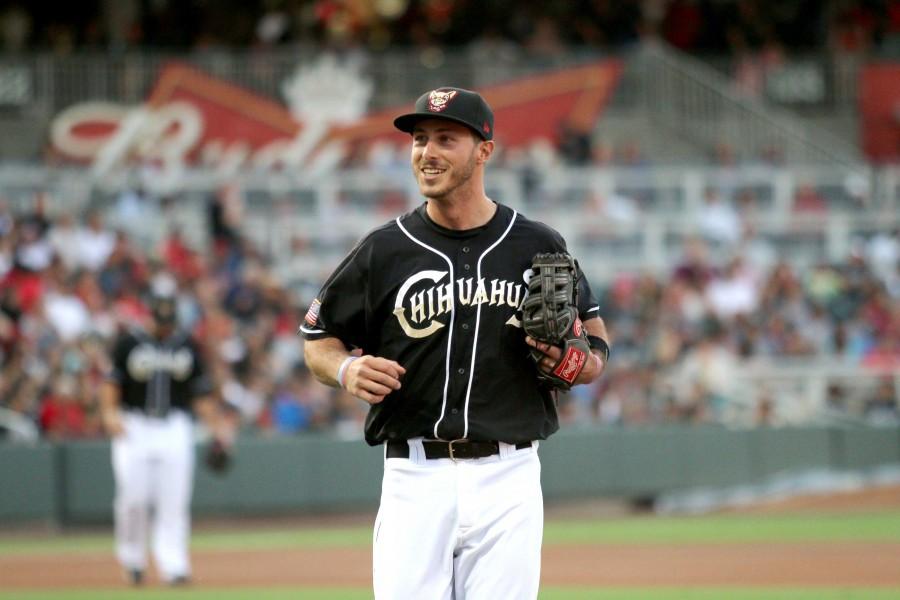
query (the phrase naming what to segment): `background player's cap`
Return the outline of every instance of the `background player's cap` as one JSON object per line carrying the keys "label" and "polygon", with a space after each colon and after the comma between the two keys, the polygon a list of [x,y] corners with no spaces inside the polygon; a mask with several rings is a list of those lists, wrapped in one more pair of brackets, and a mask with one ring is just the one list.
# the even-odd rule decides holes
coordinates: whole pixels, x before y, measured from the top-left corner
{"label": "background player's cap", "polygon": [[421,120],[436,118],[451,120],[467,126],[474,130],[482,139],[489,140],[493,139],[494,121],[493,111],[481,95],[473,91],[451,87],[442,87],[425,93],[419,97],[415,104],[414,112],[399,116],[394,120],[394,124],[397,129],[408,133],[412,133],[416,124]]}

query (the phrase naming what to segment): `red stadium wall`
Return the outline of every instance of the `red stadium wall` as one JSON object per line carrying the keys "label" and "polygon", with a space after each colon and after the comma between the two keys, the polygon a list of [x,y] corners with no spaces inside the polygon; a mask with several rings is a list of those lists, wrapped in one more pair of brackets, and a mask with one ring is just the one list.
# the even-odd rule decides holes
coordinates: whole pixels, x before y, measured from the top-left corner
{"label": "red stadium wall", "polygon": [[874,64],[864,68],[860,77],[860,92],[859,96],[861,120],[861,136],[863,149],[868,158],[877,163],[900,162],[900,64]]}

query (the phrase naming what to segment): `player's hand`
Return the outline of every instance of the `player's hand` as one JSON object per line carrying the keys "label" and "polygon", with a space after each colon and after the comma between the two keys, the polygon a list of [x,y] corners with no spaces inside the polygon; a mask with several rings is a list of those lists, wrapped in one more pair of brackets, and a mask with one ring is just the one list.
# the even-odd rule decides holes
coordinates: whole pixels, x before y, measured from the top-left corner
{"label": "player's hand", "polygon": [[[525,339],[527,344],[544,354],[544,357],[537,363],[540,370],[546,373],[550,372],[560,359],[562,354],[562,349],[557,346],[538,341],[527,335]],[[590,382],[596,379],[602,372],[605,367],[603,360],[592,351],[584,367],[574,382],[576,385]]]}
{"label": "player's hand", "polygon": [[111,438],[119,437],[125,434],[125,431],[120,414],[118,412],[114,413],[106,413],[102,414],[102,422],[104,429]]}
{"label": "player's hand", "polygon": [[406,372],[405,368],[395,361],[388,359],[371,355],[362,355],[348,366],[344,378],[344,387],[353,395],[371,404],[381,403],[387,395],[401,387],[400,379]]}
{"label": "player's hand", "polygon": [[529,336],[525,336],[526,343],[540,352],[544,354],[544,358],[537,362],[538,368],[545,373],[549,373],[559,360],[561,356],[561,348],[554,345],[541,342]]}

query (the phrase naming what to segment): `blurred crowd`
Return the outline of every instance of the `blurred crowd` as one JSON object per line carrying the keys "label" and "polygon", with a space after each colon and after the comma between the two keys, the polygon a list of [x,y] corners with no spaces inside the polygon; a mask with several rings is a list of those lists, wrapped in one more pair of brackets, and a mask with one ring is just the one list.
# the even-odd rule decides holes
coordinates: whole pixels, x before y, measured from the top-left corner
{"label": "blurred crowd", "polygon": [[[664,278],[638,274],[622,275],[602,291],[601,312],[610,324],[615,350],[608,374],[591,387],[575,388],[564,404],[568,420],[633,425],[672,422],[729,422],[742,425],[775,425],[820,418],[830,410],[858,420],[889,424],[900,422],[897,385],[900,362],[900,232],[878,234],[861,244],[840,264],[821,263],[808,270],[797,270],[751,232],[730,244],[721,238],[718,217],[706,214],[700,221],[698,235],[687,240],[677,266]],[[826,407],[803,406],[803,391],[761,386],[758,378],[742,377],[758,363],[783,366],[819,364],[819,371],[805,372],[807,382],[823,376],[829,387]],[[857,382],[843,382],[827,370],[849,365],[871,370],[871,379],[860,389]]]}
{"label": "blurred crowd", "polygon": [[[99,384],[107,372],[111,343],[124,327],[143,327],[150,317],[147,302],[152,288],[177,288],[179,323],[200,341],[210,375],[221,399],[245,427],[258,431],[290,433],[313,430],[360,432],[364,410],[356,400],[331,391],[313,380],[303,364],[301,342],[296,334],[301,310],[268,263],[238,231],[232,195],[227,190],[210,198],[208,216],[210,244],[200,251],[188,245],[173,222],[156,248],[147,251],[135,243],[127,228],[107,226],[102,212],[92,212],[79,220],[68,214],[47,215],[45,196],[38,195],[30,212],[13,215],[5,204],[0,207],[0,408],[26,416],[49,438],[102,437],[98,409]],[[128,197],[121,198],[116,210],[128,205]]]}
{"label": "blurred crowd", "polygon": [[98,0],[68,4],[6,0],[0,13],[0,32],[5,50],[48,49],[61,54],[81,49],[120,50],[139,48],[167,48],[185,50],[243,47],[262,48],[295,43],[308,43],[336,47],[360,47],[376,51],[395,46],[435,47],[470,45],[487,49],[511,45],[542,56],[563,53],[573,44],[612,50],[622,49],[646,37],[659,37],[688,52],[738,55],[750,49],[774,53],[784,50],[836,48],[841,49],[876,48],[897,44],[900,33],[900,3],[896,0],[784,0],[776,3],[759,0],[579,0],[571,2],[534,3],[506,0],[219,0],[210,3],[200,0]]}
{"label": "blurred crowd", "polygon": [[[158,241],[138,240],[148,221],[137,213],[143,190],[125,191],[111,207],[76,218],[70,214],[48,214],[45,195],[38,193],[30,209],[16,214],[0,201],[0,408],[28,419],[48,438],[102,437],[98,415],[98,385],[107,370],[111,342],[123,327],[141,326],[149,317],[146,301],[152,287],[165,284],[178,290],[179,323],[199,340],[219,396],[248,431],[265,434],[294,434],[318,430],[359,436],[367,407],[349,394],[317,384],[305,368],[297,326],[320,282],[298,280],[291,264],[293,257],[314,251],[298,237],[294,256],[267,257],[241,231],[243,200],[239,187],[227,186],[209,196],[205,215],[208,243],[198,247],[187,242],[175,217],[166,222]],[[808,270],[797,270],[754,232],[751,223],[717,192],[707,192],[694,236],[687,239],[675,267],[666,274],[632,273],[594,284],[612,337],[613,356],[607,377],[560,397],[562,422],[635,425],[674,422],[729,422],[742,407],[741,424],[780,424],[788,414],[774,404],[792,399],[790,392],[772,386],[748,390],[742,373],[759,361],[785,365],[796,359],[872,370],[862,389],[829,379],[826,409],[877,422],[898,423],[897,385],[900,359],[900,231],[885,231],[860,240],[841,264],[821,263]],[[167,214],[165,201],[153,209]]]}

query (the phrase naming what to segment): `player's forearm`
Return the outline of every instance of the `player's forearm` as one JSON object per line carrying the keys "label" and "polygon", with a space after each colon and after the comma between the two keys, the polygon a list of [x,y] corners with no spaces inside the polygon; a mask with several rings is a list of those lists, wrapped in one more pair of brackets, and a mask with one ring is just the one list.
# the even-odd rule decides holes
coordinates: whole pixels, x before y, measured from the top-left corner
{"label": "player's forearm", "polygon": [[340,387],[340,383],[337,378],[341,366],[350,354],[342,342],[336,338],[329,337],[316,340],[307,340],[304,344],[304,357],[307,366],[319,382],[334,387]]}
{"label": "player's forearm", "polygon": [[[593,348],[590,359],[576,380],[576,384],[581,384],[590,383],[595,380],[602,374],[606,367],[606,354]],[[598,337],[610,344],[607,328],[603,319],[599,317],[595,317],[588,320],[583,323],[585,329],[588,335]]]}
{"label": "player's forearm", "polygon": [[601,338],[608,343],[610,343],[609,336],[604,320],[598,316],[583,322],[583,324],[588,335],[596,336]]}
{"label": "player's forearm", "polygon": [[107,381],[101,385],[99,397],[102,424],[109,435],[114,436],[120,434],[123,428],[121,419],[120,402],[120,391],[119,387],[115,382]]}

